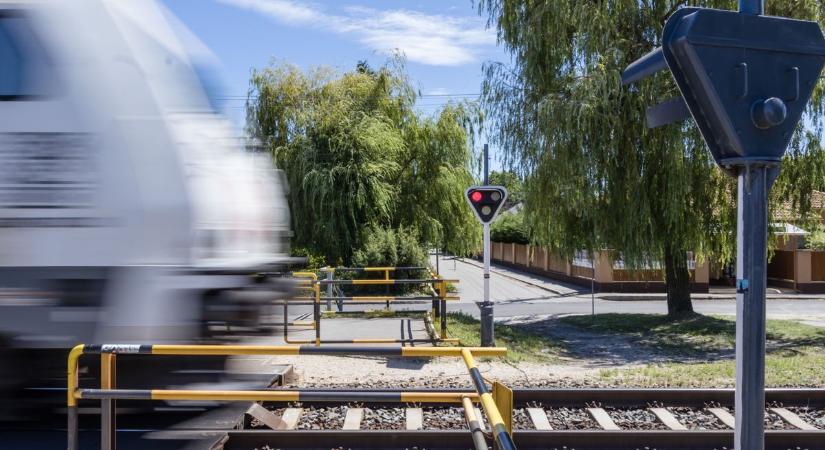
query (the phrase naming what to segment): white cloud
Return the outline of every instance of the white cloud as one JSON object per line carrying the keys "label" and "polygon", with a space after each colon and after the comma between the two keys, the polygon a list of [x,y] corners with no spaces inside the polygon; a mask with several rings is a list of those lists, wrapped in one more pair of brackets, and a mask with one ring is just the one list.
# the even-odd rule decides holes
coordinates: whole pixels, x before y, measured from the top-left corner
{"label": "white cloud", "polygon": [[343,14],[329,14],[307,3],[298,3],[292,0],[217,0],[223,3],[260,13],[286,25],[299,26],[310,26],[351,37],[372,50],[387,54],[397,50],[402,51],[410,61],[437,66],[456,66],[476,62],[481,48],[495,45],[495,36],[492,31],[486,30],[481,18],[469,16],[463,17],[427,14],[408,10],[384,10],[355,6],[345,8]]}
{"label": "white cloud", "polygon": [[440,87],[433,89],[425,93],[425,95],[429,95],[436,96],[434,95],[442,96],[449,95],[450,91],[446,88]]}

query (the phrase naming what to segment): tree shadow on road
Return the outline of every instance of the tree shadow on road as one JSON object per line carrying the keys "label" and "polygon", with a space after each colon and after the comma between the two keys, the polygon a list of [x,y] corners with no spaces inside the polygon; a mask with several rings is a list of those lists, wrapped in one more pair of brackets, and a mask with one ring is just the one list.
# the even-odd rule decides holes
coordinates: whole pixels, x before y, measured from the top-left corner
{"label": "tree shadow on road", "polygon": [[[702,362],[731,359],[735,356],[735,321],[726,318],[692,314],[675,320],[664,315],[642,314],[601,314],[593,316],[521,316],[508,319],[500,323],[529,335],[536,335],[553,342],[561,349],[563,355],[593,367],[602,367],[671,362]],[[786,320],[769,320],[767,328],[767,350],[773,353],[792,354],[806,348],[817,347],[825,349],[825,329]]]}

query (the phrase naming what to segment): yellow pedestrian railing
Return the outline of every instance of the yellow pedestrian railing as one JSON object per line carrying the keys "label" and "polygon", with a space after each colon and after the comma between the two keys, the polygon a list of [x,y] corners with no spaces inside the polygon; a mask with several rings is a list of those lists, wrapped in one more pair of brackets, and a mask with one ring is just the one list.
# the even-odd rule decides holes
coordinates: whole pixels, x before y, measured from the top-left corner
{"label": "yellow pedestrian railing", "polygon": [[[328,274],[326,279],[321,279],[313,272],[293,272],[293,277],[298,278],[298,288],[310,292],[309,296],[300,296],[283,300],[283,340],[289,344],[353,344],[376,343],[406,343],[429,342],[457,343],[458,339],[450,338],[448,334],[447,319],[447,301],[459,301],[461,297],[448,295],[448,283],[457,283],[459,280],[448,280],[437,276],[430,269],[422,267],[365,267],[363,268],[327,268],[321,269]],[[321,339],[321,302],[332,300],[341,301],[348,301],[356,304],[360,303],[401,302],[405,303],[431,301],[432,307],[424,321],[432,339],[415,339],[411,336],[407,339],[384,338],[352,339]],[[342,297],[321,296],[321,286],[333,286],[354,285],[371,286],[414,285],[425,285],[430,292],[427,296],[355,296]],[[313,321],[295,322],[291,326],[304,326],[315,329],[315,340],[306,339],[298,340],[289,337],[290,322],[288,316],[290,303],[294,305],[307,304],[307,302],[313,305]],[[342,272],[347,271],[384,272],[384,279],[335,279],[330,275],[337,271]],[[431,278],[415,279],[391,279],[388,274],[402,270],[426,270]],[[440,318],[440,331],[435,330],[435,322]]]}

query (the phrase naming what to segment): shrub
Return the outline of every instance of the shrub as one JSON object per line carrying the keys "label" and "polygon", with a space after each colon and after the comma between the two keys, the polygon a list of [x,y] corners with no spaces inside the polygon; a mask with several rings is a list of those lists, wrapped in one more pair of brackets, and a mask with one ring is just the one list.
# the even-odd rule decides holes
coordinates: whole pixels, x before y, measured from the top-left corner
{"label": "shrub", "polygon": [[327,262],[325,256],[317,254],[313,254],[310,249],[302,247],[293,247],[291,250],[291,256],[300,257],[306,257],[307,259],[306,263],[302,270],[309,271],[315,271],[327,265]]}
{"label": "shrub", "polygon": [[526,227],[524,224],[522,212],[514,214],[503,214],[491,225],[491,241],[506,243],[527,244],[530,242]]}
{"label": "shrub", "polygon": [[363,244],[361,248],[355,251],[352,258],[353,266],[360,267],[417,266],[425,266],[427,262],[427,252],[419,242],[417,233],[413,229],[402,228],[397,230],[393,229],[371,228],[365,234],[362,239]]}
{"label": "shrub", "polygon": [[[427,253],[424,247],[420,244],[417,233],[411,228],[392,229],[370,228],[362,237],[363,246],[354,252],[352,260],[354,267],[389,267],[416,266],[427,267]],[[392,292],[396,295],[402,295],[421,290],[421,286],[411,284],[387,287],[383,286],[361,286],[352,288],[352,293],[373,295]],[[413,279],[425,277],[427,273],[423,271],[404,271],[391,274],[391,278],[404,278]],[[366,278],[376,278],[374,273],[352,273],[341,277]]]}
{"label": "shrub", "polygon": [[821,228],[817,228],[817,229],[811,232],[806,238],[806,247],[813,250],[825,250],[825,229]]}

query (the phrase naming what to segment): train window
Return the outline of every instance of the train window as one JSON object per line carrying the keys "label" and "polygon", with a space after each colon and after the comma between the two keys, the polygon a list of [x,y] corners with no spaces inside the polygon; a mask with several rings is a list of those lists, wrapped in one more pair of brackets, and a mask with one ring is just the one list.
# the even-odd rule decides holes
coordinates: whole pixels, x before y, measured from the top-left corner
{"label": "train window", "polygon": [[50,65],[43,49],[29,22],[29,18],[24,14],[18,11],[0,10],[0,101],[10,101],[31,99],[49,94],[53,87]]}

